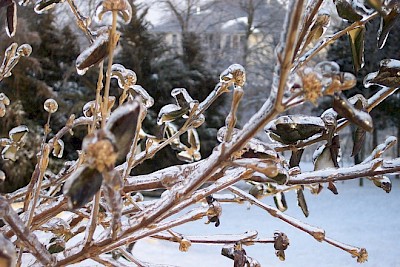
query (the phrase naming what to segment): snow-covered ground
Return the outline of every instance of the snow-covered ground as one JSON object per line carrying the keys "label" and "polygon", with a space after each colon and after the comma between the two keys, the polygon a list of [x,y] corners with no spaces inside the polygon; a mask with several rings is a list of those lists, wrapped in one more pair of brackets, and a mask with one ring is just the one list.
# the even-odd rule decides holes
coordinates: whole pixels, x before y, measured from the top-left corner
{"label": "snow-covered ground", "polygon": [[[324,242],[320,243],[307,234],[302,232],[271,216],[266,212],[254,206],[231,204],[224,204],[221,219],[221,226],[215,227],[211,224],[204,224],[205,220],[190,223],[173,229],[184,235],[231,234],[239,234],[251,230],[257,230],[260,237],[272,237],[274,232],[278,230],[287,234],[290,240],[290,245],[286,251],[286,261],[282,262],[275,256],[273,244],[261,244],[245,247],[247,254],[260,262],[262,266],[313,267],[400,267],[400,180],[392,178],[393,185],[392,192],[388,194],[368,180],[364,180],[364,187],[358,187],[359,180],[355,180],[336,183],[340,195],[335,195],[325,188],[317,197],[306,190],[305,195],[310,213],[309,217],[305,218],[301,211],[297,206],[295,192],[286,192],[286,198],[289,208],[286,213],[311,225],[319,227],[326,231],[326,236],[347,244],[367,249],[369,256],[368,262],[360,264],[347,253]],[[179,244],[147,238],[137,242],[133,250],[134,256],[145,262],[185,267],[198,266],[216,267],[233,266],[233,261],[221,255],[222,246],[202,245],[192,244],[188,252],[179,252]],[[80,267],[101,266],[94,261],[89,260],[73,265]],[[274,206],[272,198],[266,198],[262,201]],[[302,169],[309,169],[312,164],[306,164]]]}
{"label": "snow-covered ground", "polygon": [[[400,181],[393,178],[393,189],[389,195],[368,181],[364,181],[364,187],[358,187],[358,180],[345,182],[337,184],[339,195],[335,196],[329,190],[324,190],[317,197],[306,192],[310,214],[309,218],[305,218],[297,206],[294,192],[287,193],[287,199],[289,207],[286,213],[312,225],[325,229],[327,236],[345,243],[366,248],[369,254],[368,262],[360,264],[346,252],[331,246],[326,243],[319,243],[310,236],[270,216],[265,212],[253,206],[249,210],[245,204],[239,206],[230,204],[224,205],[221,220],[221,225],[217,228],[212,225],[206,225],[202,222],[195,222],[173,229],[183,234],[205,234],[242,233],[248,230],[258,230],[259,236],[272,237],[275,230],[279,230],[287,234],[290,240],[290,245],[286,252],[286,261],[280,262],[274,254],[274,250],[272,244],[250,246],[246,248],[247,254],[259,260],[262,266],[279,266],[336,267],[340,266],[387,267],[393,267],[400,266],[400,259],[399,255],[400,243]],[[188,252],[179,252],[178,244],[150,239],[146,239],[137,243],[134,249],[135,256],[144,261],[182,266],[233,266],[232,261],[220,255],[221,246],[192,245]],[[266,202],[273,205],[272,199],[266,198]]]}

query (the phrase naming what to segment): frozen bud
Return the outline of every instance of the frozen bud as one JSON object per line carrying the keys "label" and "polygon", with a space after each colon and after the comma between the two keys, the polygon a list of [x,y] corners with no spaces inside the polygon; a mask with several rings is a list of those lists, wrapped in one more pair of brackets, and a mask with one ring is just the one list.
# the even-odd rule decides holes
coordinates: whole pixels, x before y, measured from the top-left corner
{"label": "frozen bud", "polygon": [[111,115],[106,125],[106,129],[114,135],[118,152],[118,160],[116,161],[124,160],[129,151],[137,129],[138,119],[141,112],[143,112],[141,105],[137,102],[130,102],[122,105],[117,108]]}
{"label": "frozen bud", "polygon": [[60,158],[62,158],[64,149],[64,143],[61,139],[57,139],[54,144],[53,151],[53,156]]}
{"label": "frozen bud", "polygon": [[357,262],[359,263],[363,263],[367,261],[368,259],[368,253],[366,249],[365,248],[361,248],[357,251],[357,255],[355,255],[357,258]]}
{"label": "frozen bud", "polygon": [[88,69],[102,61],[108,54],[109,40],[109,34],[108,30],[101,29],[98,35],[92,44],[79,55],[76,61],[76,66],[78,74],[82,75],[85,74]]}
{"label": "frozen bud", "polygon": [[130,87],[136,84],[137,80],[137,76],[135,72],[132,70],[127,69],[124,76],[125,76],[125,82],[126,86],[129,86]]}
{"label": "frozen bud", "polygon": [[28,44],[22,44],[22,45],[18,47],[17,54],[24,57],[30,56],[30,55],[32,52],[32,47]]}
{"label": "frozen bud", "polygon": [[132,8],[128,1],[126,0],[102,0],[104,1],[100,2],[96,9],[96,16],[98,20],[102,20],[103,16],[106,12],[118,11],[118,12],[124,20],[125,24],[129,23],[132,17]]}
{"label": "frozen bud", "polygon": [[191,241],[187,239],[184,238],[180,241],[179,250],[183,252],[187,252],[189,249],[191,245]]}
{"label": "frozen bud", "polygon": [[5,173],[3,172],[5,171],[0,170],[0,183],[4,181],[5,181],[6,177]]}
{"label": "frozen bud", "polygon": [[87,102],[83,107],[83,115],[88,118],[92,117],[94,115],[95,109],[95,101],[94,100]]}
{"label": "frozen bud", "polygon": [[219,202],[216,200],[211,196],[207,196],[206,199],[207,202],[209,206],[209,208],[207,211],[208,222],[205,223],[207,224],[213,222],[215,223],[215,227],[217,227],[220,225],[220,221],[219,219],[222,213],[222,208]]}
{"label": "frozen bud", "polygon": [[79,208],[83,206],[90,201],[93,196],[97,193],[101,186],[103,178],[100,172],[87,166],[81,166],[75,171],[70,176],[65,183],[63,191],[68,198],[68,204],[71,209],[75,209]]}
{"label": "frozen bud", "polygon": [[16,266],[16,253],[15,248],[12,242],[3,236],[3,234],[0,234],[0,266],[9,267]]}
{"label": "frozen bud", "polygon": [[34,10],[36,13],[41,14],[46,11],[54,7],[56,4],[64,2],[64,0],[38,0],[35,5]]}
{"label": "frozen bud", "polygon": [[243,66],[239,64],[232,64],[226,70],[221,73],[220,77],[220,81],[223,82],[233,82],[234,85],[242,87],[246,81],[246,75],[245,70]]}
{"label": "frozen bud", "polygon": [[373,183],[378,187],[383,189],[386,193],[390,193],[390,192],[392,188],[392,184],[390,179],[386,176],[380,175],[382,176],[376,176],[371,179],[373,179]]}
{"label": "frozen bud", "polygon": [[58,109],[58,104],[56,100],[50,98],[45,101],[44,106],[45,111],[46,111],[51,114],[56,112]]}

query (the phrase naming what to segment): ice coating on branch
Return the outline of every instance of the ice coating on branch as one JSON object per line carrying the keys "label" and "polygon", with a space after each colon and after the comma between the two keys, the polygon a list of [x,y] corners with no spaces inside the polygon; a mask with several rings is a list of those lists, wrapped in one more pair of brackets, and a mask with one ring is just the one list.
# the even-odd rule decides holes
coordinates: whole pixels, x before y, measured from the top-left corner
{"label": "ice coating on branch", "polygon": [[35,5],[34,10],[37,14],[41,14],[50,9],[56,6],[56,4],[64,2],[66,0],[38,0]]}
{"label": "ice coating on branch", "polygon": [[191,103],[194,101],[185,88],[176,88],[171,91],[171,96],[173,96],[177,103],[181,108],[189,108]]}
{"label": "ice coating on branch", "polygon": [[84,75],[89,68],[103,60],[107,56],[108,52],[109,40],[109,35],[108,30],[104,30],[102,29],[99,34],[91,45],[83,51],[81,53],[76,60],[76,65],[77,71],[79,75]]}
{"label": "ice coating on branch", "polygon": [[131,70],[125,68],[123,65],[119,64],[113,64],[112,67],[111,71],[112,78],[116,78],[118,82],[119,87],[125,89],[123,88],[128,88],[136,84],[137,80],[137,76],[135,72]]}
{"label": "ice coating on branch", "polygon": [[181,143],[178,145],[178,149],[183,149],[183,151],[182,151],[177,154],[177,158],[180,160],[190,163],[194,161],[197,161],[201,159],[200,148],[200,140],[197,132],[196,129],[189,129],[188,132],[188,142],[190,146],[188,147]]}
{"label": "ice coating on branch", "polygon": [[[154,104],[154,100],[148,93],[141,85],[135,85],[137,84],[130,86],[130,90],[132,90],[135,94],[139,94],[141,97],[146,108],[149,108],[153,106]],[[131,91],[130,93],[131,97],[133,95]]]}
{"label": "ice coating on branch", "polygon": [[171,122],[178,118],[182,117],[183,115],[187,113],[187,110],[184,110],[180,107],[174,104],[167,104],[160,109],[157,119],[157,124],[160,125],[161,125],[166,122]]}
{"label": "ice coating on branch", "polygon": [[6,238],[4,237],[2,233],[0,233],[0,260],[1,266],[8,267],[15,266],[16,264],[16,253],[15,248],[12,242]]}

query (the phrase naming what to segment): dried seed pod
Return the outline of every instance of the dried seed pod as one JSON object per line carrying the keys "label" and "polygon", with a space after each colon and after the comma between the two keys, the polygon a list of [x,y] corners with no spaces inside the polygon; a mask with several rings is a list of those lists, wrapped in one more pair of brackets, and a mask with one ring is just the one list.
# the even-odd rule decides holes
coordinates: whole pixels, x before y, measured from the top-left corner
{"label": "dried seed pod", "polygon": [[96,38],[92,44],[79,55],[76,61],[76,66],[78,74],[82,75],[85,74],[88,69],[102,61],[108,54],[108,49],[110,40],[109,39],[109,32],[105,30],[101,30]]}
{"label": "dried seed pod", "polygon": [[16,266],[16,253],[15,248],[12,242],[4,237],[3,234],[0,234],[0,266],[9,267]]}
{"label": "dried seed pod", "polygon": [[325,131],[325,125],[322,119],[318,117],[298,115],[289,115],[287,116],[282,116],[270,122],[265,128],[266,131],[269,132],[271,138],[276,141],[280,142],[284,144],[293,144],[300,140],[304,140],[309,138],[317,134],[320,134]]}
{"label": "dried seed pod", "polygon": [[274,199],[275,206],[282,212],[286,211],[288,208],[286,200],[286,198],[283,192],[278,192],[278,193],[274,195],[273,199]]}
{"label": "dried seed pod", "polygon": [[18,148],[16,146],[12,145],[6,145],[2,151],[2,158],[6,160],[10,160],[15,162],[16,160],[16,154],[18,150]]}
{"label": "dried seed pod", "polygon": [[129,151],[136,132],[138,121],[139,116],[142,111],[141,105],[137,101],[133,102],[126,103],[118,107],[111,115],[106,125],[106,129],[114,135],[116,144],[118,151],[118,157],[117,162],[125,159]]}
{"label": "dried seed pod", "polygon": [[390,193],[390,192],[392,188],[392,183],[390,179],[386,176],[380,175],[382,176],[376,176],[372,178],[373,183],[378,187],[383,189],[386,193]]}
{"label": "dried seed pod", "polygon": [[285,255],[284,251],[286,250],[289,245],[289,240],[286,234],[279,232],[275,232],[274,235],[274,247],[276,251],[276,256],[282,261],[286,260],[285,259]]}
{"label": "dried seed pod", "polygon": [[56,4],[64,2],[64,0],[38,0],[35,5],[34,10],[37,14],[41,14],[50,9],[54,7]]}
{"label": "dried seed pod", "polygon": [[193,99],[192,97],[191,97],[185,88],[176,88],[171,91],[171,94],[174,98],[179,107],[184,108],[190,108],[190,104],[195,101]]}
{"label": "dried seed pod", "polygon": [[366,89],[372,85],[377,85],[394,88],[398,88],[400,83],[400,60],[390,59],[385,59],[380,62],[380,66],[379,71],[370,73],[365,77],[363,82]]}
{"label": "dried seed pod", "polygon": [[102,20],[103,16],[106,12],[118,11],[122,17],[126,25],[127,24],[129,23],[132,17],[132,8],[128,1],[124,0],[102,0],[104,1],[100,2],[96,9],[96,16],[100,22]]}
{"label": "dried seed pod", "polygon": [[6,30],[7,34],[9,37],[13,37],[15,34],[17,26],[17,5],[14,1],[9,5],[7,6],[6,15]]}
{"label": "dried seed pod", "polygon": [[23,141],[24,139],[24,138],[29,131],[29,129],[28,127],[24,125],[20,125],[20,126],[15,127],[9,131],[9,136],[12,141],[17,143]]}
{"label": "dried seed pod", "polygon": [[263,184],[257,183],[250,188],[249,193],[251,195],[258,199],[260,199],[264,196],[265,190],[265,185]]}
{"label": "dried seed pod", "polygon": [[301,209],[305,217],[308,217],[309,215],[309,213],[307,203],[304,196],[303,188],[298,188],[300,189],[296,189],[297,197],[297,204]]}
{"label": "dried seed pod", "polygon": [[99,171],[95,169],[91,168],[87,166],[81,166],[71,174],[71,175],[67,180],[64,185],[63,192],[68,198],[68,204],[70,209],[75,209],[79,208],[83,206],[90,201],[93,196],[97,193],[101,186],[103,179],[103,177]]}
{"label": "dried seed pod", "polygon": [[56,112],[58,109],[58,104],[56,100],[49,98],[51,99],[47,99],[44,103],[44,107],[45,111],[51,114]]}
{"label": "dried seed pod", "polygon": [[372,131],[373,129],[373,122],[371,116],[366,112],[356,109],[343,94],[339,93],[340,94],[336,93],[334,97],[333,104],[333,109],[341,116],[347,119],[351,122],[361,127],[365,130],[368,131]]}
{"label": "dried seed pod", "polygon": [[64,149],[64,142],[60,139],[56,139],[56,140],[53,146],[53,156],[60,158],[62,158]]}

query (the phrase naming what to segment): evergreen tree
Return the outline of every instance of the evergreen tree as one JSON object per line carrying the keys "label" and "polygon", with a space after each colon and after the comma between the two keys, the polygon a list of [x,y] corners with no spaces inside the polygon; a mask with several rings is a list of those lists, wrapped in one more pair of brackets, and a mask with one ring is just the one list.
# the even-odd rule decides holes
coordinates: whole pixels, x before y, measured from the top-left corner
{"label": "evergreen tree", "polygon": [[[46,122],[48,114],[43,110],[43,102],[50,97],[56,99],[59,105],[59,111],[52,115],[51,126],[53,130],[49,137],[65,124],[68,114],[79,113],[85,99],[83,91],[88,89],[77,86],[78,82],[74,63],[79,51],[76,39],[72,32],[67,26],[62,29],[57,29],[54,22],[56,17],[51,12],[36,16],[31,8],[21,8],[18,33],[12,40],[5,36],[1,36],[2,51],[12,42],[16,42],[20,45],[24,43],[32,44],[32,55],[22,58],[19,64],[13,69],[11,77],[4,79],[0,85],[0,91],[6,94],[12,101],[6,116],[2,121],[1,136],[7,136],[10,129],[21,124],[27,125],[30,130],[25,148],[17,158],[18,170],[12,167],[16,165],[4,160],[0,161],[0,168],[6,172],[7,180],[0,187],[0,191],[11,191],[23,186],[29,182],[30,176],[36,163],[36,155],[39,151],[41,139],[43,134],[43,126]],[[67,135],[65,142],[77,145],[73,147],[69,146],[65,152],[66,157],[72,158],[72,152],[80,148],[80,142],[72,142]],[[33,16],[37,17],[28,24],[22,18]],[[82,100],[76,97],[81,94]],[[81,101],[80,105],[74,104]]]}
{"label": "evergreen tree", "polygon": [[[158,111],[165,105],[173,103],[173,99],[170,93],[174,88],[186,88],[189,93],[193,98],[200,101],[204,100],[213,89],[219,78],[217,74],[206,69],[203,54],[202,54],[198,36],[193,33],[187,33],[183,34],[182,43],[183,53],[178,53],[171,48],[162,43],[162,38],[149,32],[150,26],[148,22],[144,18],[147,13],[147,8],[139,4],[135,0],[130,0],[133,8],[133,17],[130,23],[122,28],[123,35],[120,40],[122,50],[117,56],[116,62],[120,63],[129,69],[134,70],[138,78],[138,84],[142,85],[155,100],[155,104],[149,111],[148,117],[145,122],[144,128],[153,134],[157,134],[156,126],[156,119]],[[217,129],[223,125],[224,118],[218,112],[218,105],[222,105],[220,100],[206,114],[207,121],[205,126],[198,129],[202,144],[201,151],[203,157],[207,156],[217,141],[216,136]],[[174,151],[168,147],[162,153],[158,153],[156,158],[145,163],[134,170],[137,172],[148,172],[174,164],[184,163],[177,160]]]}

